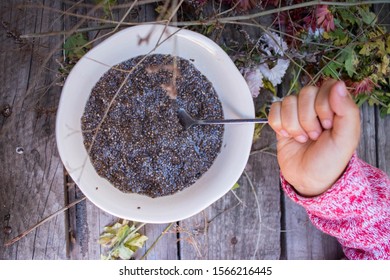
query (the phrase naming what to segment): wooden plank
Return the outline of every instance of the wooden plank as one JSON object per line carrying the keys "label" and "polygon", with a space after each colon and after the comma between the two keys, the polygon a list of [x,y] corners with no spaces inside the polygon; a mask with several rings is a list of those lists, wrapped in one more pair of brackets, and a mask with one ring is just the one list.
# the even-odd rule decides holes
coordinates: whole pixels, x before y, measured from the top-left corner
{"label": "wooden plank", "polygon": [[[388,129],[390,126],[390,115],[383,118],[379,116],[379,110],[377,110],[376,115],[377,137],[376,135],[377,147],[377,167],[381,169],[385,172],[390,176],[390,130]],[[386,28],[389,33],[390,31],[390,27],[387,25],[390,24],[390,4],[386,4],[380,5],[379,4],[374,6],[374,9],[378,15],[378,19],[380,24],[386,24]]]}
{"label": "wooden plank", "polygon": [[[24,231],[52,213],[64,206],[63,171],[57,151],[54,132],[55,112],[59,95],[59,88],[51,86],[53,80],[51,71],[55,71],[57,66],[51,59],[49,64],[44,65],[44,61],[49,52],[58,44],[58,40],[54,38],[39,39],[32,42],[18,39],[19,34],[38,32],[52,28],[57,28],[62,22],[56,20],[56,16],[42,9],[36,9],[17,7],[23,1],[1,1],[0,12],[2,19],[2,26],[0,30],[0,82],[3,86],[0,88],[1,106],[9,103],[12,113],[9,117],[0,116],[0,158],[2,165],[0,172],[0,215],[2,223],[2,229],[0,233],[1,247],[6,241]],[[13,245],[0,250],[0,259],[65,259],[65,250],[64,213],[49,221]],[[58,1],[44,1],[49,7],[58,7]],[[11,234],[6,234],[2,231],[4,226],[9,226],[12,230]],[[33,91],[29,92],[26,89],[37,84]],[[37,4],[43,1],[32,1]]]}
{"label": "wooden plank", "polygon": [[381,118],[378,113],[377,118],[377,132],[378,130],[377,139],[377,147],[378,163],[377,167],[384,171],[385,172],[390,176],[390,130],[388,129],[390,126],[390,116],[386,116],[385,118]]}
{"label": "wooden plank", "polygon": [[285,202],[284,207],[286,208],[285,217],[285,230],[283,234],[284,243],[284,250],[282,258],[285,259],[305,260],[312,259],[316,260],[325,259],[341,259],[343,255],[341,247],[335,238],[325,234],[320,231],[311,223],[305,210],[287,197],[285,197]]}
{"label": "wooden plank", "polygon": [[[276,156],[266,153],[258,153],[250,157],[246,168],[249,179],[244,175],[239,179],[240,188],[235,191],[235,196],[231,191],[200,214],[180,222],[180,249],[182,259],[280,259],[280,204],[279,175]],[[269,127],[265,127],[262,132],[261,143],[265,148],[276,141],[274,135]],[[253,182],[253,189],[249,181]]]}
{"label": "wooden plank", "polygon": [[[119,219],[103,211],[87,200],[82,202],[69,211],[69,254],[69,258],[74,259],[99,259],[107,250],[98,245],[98,239],[104,227],[113,223]],[[176,234],[171,232],[165,235],[149,253],[147,259],[177,259],[177,243]],[[135,257],[141,257],[161,234],[167,225],[159,225],[147,224],[141,231],[149,238],[144,247],[137,253]],[[136,12],[131,12],[127,19],[140,22],[154,19],[154,9],[152,5],[143,5],[133,10]],[[82,195],[80,190],[71,182],[68,194],[70,203]],[[125,7],[124,9],[117,9],[113,11],[114,19],[119,21],[127,11]],[[97,32],[95,31],[88,34],[90,40],[101,37],[104,34],[108,34],[110,30]],[[90,11],[83,6],[71,8],[79,14],[85,14]],[[65,27],[69,29],[78,22],[65,17]],[[98,18],[103,16],[101,9],[92,14]],[[87,22],[88,26],[96,25],[96,23]],[[118,1],[119,4],[126,1]],[[70,7],[66,5],[66,10]],[[100,41],[98,40],[95,45]]]}
{"label": "wooden plank", "polygon": [[376,115],[375,108],[367,105],[369,104],[364,104],[360,110],[361,114],[361,137],[357,151],[358,156],[363,160],[372,165],[375,166],[377,165],[376,128]]}

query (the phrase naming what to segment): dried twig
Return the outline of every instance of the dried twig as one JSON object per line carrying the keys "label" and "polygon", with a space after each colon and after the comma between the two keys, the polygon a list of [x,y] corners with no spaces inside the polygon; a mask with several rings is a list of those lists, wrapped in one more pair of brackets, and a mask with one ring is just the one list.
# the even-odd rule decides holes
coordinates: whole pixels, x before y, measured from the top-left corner
{"label": "dried twig", "polygon": [[255,154],[262,153],[269,154],[276,157],[276,154],[269,151],[270,149],[271,151],[271,147],[276,145],[276,142],[274,142],[269,145],[265,147],[258,150],[251,151],[250,156],[257,155]]}
{"label": "dried twig", "polygon": [[145,253],[140,259],[140,260],[144,260],[160,240],[170,229],[175,223],[175,222],[171,223],[170,223],[159,236],[148,249]]}
{"label": "dried twig", "polygon": [[[69,34],[69,30],[64,30],[60,31],[56,31],[37,33],[32,33],[20,35],[20,38],[26,38],[24,39],[33,38],[40,38],[52,36],[65,35]],[[115,28],[118,24],[108,24],[106,25],[102,25],[89,27],[77,29],[73,31],[73,34],[100,30]]]}
{"label": "dried twig", "polygon": [[253,259],[255,259],[258,251],[260,241],[262,224],[261,209],[260,203],[254,186],[253,183],[248,174],[245,170],[244,172],[244,176],[245,175],[248,181],[252,191],[253,192],[257,207],[257,211],[258,215],[259,226],[256,244],[255,250],[253,254]]}
{"label": "dried twig", "polygon": [[20,234],[12,239],[8,241],[3,245],[5,246],[9,246],[13,244],[21,239],[37,228],[53,218],[64,212],[70,208],[83,201],[87,198],[85,196],[71,203],[60,209],[54,213],[45,218],[36,224]]}

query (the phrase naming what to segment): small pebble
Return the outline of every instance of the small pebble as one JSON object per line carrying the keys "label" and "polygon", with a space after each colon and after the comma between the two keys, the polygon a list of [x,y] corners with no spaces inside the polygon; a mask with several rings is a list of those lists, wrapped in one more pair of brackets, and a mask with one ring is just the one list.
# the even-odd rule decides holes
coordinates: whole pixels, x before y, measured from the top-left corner
{"label": "small pebble", "polygon": [[9,226],[4,226],[3,229],[3,233],[8,235],[9,234],[13,233],[12,232],[12,228]]}
{"label": "small pebble", "polygon": [[3,116],[7,118],[11,116],[12,112],[12,109],[10,105],[8,104],[7,104],[3,106],[1,112]]}

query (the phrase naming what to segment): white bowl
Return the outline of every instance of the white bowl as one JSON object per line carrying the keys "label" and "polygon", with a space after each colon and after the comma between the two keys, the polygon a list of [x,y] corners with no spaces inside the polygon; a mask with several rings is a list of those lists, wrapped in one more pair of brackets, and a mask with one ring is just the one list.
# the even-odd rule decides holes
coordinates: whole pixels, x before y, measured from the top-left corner
{"label": "white bowl", "polygon": [[[190,31],[173,27],[165,27],[161,25],[140,25],[125,29],[110,37],[88,52],[74,67],[69,75],[63,88],[57,115],[56,126],[56,137],[60,156],[68,172],[87,198],[100,208],[118,217],[135,221],[150,223],[166,223],[181,220],[196,214],[207,207],[228,192],[241,175],[249,157],[254,126],[253,124],[225,126],[222,148],[220,153],[210,168],[195,184],[181,191],[169,196],[153,198],[137,194],[124,193],[115,188],[111,183],[97,174],[90,161],[83,143],[81,131],[81,117],[92,89],[101,76],[112,66],[136,56],[152,53],[176,55],[192,61],[196,68],[206,76],[212,83],[221,101],[225,118],[254,118],[254,105],[248,86],[236,67],[229,57],[217,44],[200,34]],[[140,38],[149,38],[141,41]]]}

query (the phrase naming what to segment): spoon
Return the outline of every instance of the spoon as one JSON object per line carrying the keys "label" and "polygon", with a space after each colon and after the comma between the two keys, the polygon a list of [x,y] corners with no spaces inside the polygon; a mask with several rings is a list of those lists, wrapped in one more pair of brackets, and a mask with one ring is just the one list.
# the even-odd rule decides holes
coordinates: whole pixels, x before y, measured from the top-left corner
{"label": "spoon", "polygon": [[185,130],[193,126],[194,125],[203,125],[230,124],[237,124],[256,123],[268,123],[268,119],[264,118],[246,119],[221,119],[201,120],[195,119],[191,117],[187,111],[183,108],[179,108],[178,113],[178,117],[180,122],[184,128]]}

